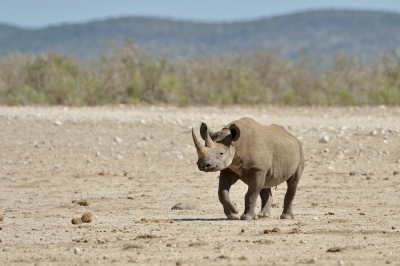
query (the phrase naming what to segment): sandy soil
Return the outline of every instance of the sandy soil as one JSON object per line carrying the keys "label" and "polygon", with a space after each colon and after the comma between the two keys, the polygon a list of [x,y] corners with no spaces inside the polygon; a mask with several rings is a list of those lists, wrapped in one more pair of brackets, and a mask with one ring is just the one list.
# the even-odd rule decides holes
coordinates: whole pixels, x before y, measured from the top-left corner
{"label": "sandy soil", "polygon": [[[376,107],[348,108],[199,108],[133,107],[84,108],[0,107],[0,159],[2,169],[0,175],[0,214],[4,216],[4,221],[0,222],[0,265],[89,265],[93,264],[180,265],[284,265],[305,264],[328,265],[400,265],[400,147],[400,108]],[[247,115],[264,124],[277,123],[283,125],[302,141],[307,162],[294,203],[295,220],[280,220],[286,183],[273,189],[275,206],[271,218],[253,221],[227,220],[217,197],[218,173],[201,173],[196,166],[197,155],[191,139],[190,127],[197,128],[202,120],[215,130],[231,121]],[[242,213],[247,186],[239,181],[231,190],[231,197]],[[72,224],[71,219],[81,217],[84,212],[92,212],[92,223]],[[329,137],[328,143],[320,143],[320,138]],[[178,202],[183,210],[171,209]],[[79,205],[79,200],[86,200],[86,204]]]}

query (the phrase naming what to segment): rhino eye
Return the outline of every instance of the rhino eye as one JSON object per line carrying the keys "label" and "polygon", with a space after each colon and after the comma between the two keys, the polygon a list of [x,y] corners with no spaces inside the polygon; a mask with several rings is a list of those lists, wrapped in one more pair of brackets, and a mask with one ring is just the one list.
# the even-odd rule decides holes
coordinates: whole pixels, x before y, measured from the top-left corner
{"label": "rhino eye", "polygon": [[225,154],[221,152],[220,154],[221,156]]}

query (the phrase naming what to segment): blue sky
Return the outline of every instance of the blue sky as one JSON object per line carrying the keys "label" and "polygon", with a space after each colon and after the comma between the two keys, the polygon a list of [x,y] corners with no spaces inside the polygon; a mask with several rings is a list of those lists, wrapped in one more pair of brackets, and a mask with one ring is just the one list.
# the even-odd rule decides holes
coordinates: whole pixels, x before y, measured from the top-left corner
{"label": "blue sky", "polygon": [[289,13],[311,9],[332,8],[343,8],[377,10],[390,11],[400,13],[400,0],[362,0],[345,1],[339,0],[283,0],[279,1],[257,0],[195,0],[124,0],[8,0],[0,0],[0,22],[30,28],[35,28],[64,23],[79,23],[97,19],[130,15],[139,15],[201,21],[230,21],[243,20]]}

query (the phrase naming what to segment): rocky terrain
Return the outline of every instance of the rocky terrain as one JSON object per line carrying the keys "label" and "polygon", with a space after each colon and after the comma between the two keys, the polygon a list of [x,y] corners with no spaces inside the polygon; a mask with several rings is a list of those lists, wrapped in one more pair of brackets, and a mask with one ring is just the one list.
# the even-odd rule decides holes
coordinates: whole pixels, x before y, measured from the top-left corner
{"label": "rocky terrain", "polygon": [[[307,108],[280,108],[276,107],[236,108],[193,107],[189,108],[119,106],[115,107],[81,108],[53,107],[0,107],[0,165],[0,265],[89,265],[93,264],[182,265],[284,265],[305,264],[328,265],[400,265],[400,108],[379,107]],[[247,115],[264,124],[279,123],[302,141],[307,164],[293,206],[295,220],[280,220],[286,183],[273,189],[274,203],[272,218],[253,221],[227,220],[217,196],[218,173],[203,173],[196,168],[197,155],[191,139],[190,128],[195,127],[197,134],[200,123],[204,121],[215,131],[233,120]],[[231,188],[231,197],[242,213],[247,186],[239,182]]]}

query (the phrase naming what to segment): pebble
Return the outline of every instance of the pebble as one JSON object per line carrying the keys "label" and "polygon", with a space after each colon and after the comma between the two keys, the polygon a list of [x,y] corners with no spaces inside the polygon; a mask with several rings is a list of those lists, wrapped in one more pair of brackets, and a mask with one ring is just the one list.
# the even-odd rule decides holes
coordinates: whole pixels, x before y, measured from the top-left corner
{"label": "pebble", "polygon": [[330,141],[329,136],[325,135],[319,140],[319,143],[328,143]]}
{"label": "pebble", "polygon": [[106,254],[103,256],[104,261],[105,260],[109,260],[110,258],[110,256]]}
{"label": "pebble", "polygon": [[59,126],[62,125],[62,122],[58,120],[55,120],[54,122],[54,126],[55,125]]}
{"label": "pebble", "polygon": [[122,141],[122,139],[118,137],[114,137],[114,141],[117,143],[121,143]]}
{"label": "pebble", "polygon": [[313,220],[319,220],[319,218],[317,217],[313,217]]}
{"label": "pebble", "polygon": [[74,252],[76,255],[80,255],[82,252],[80,248],[76,247],[74,250]]}

